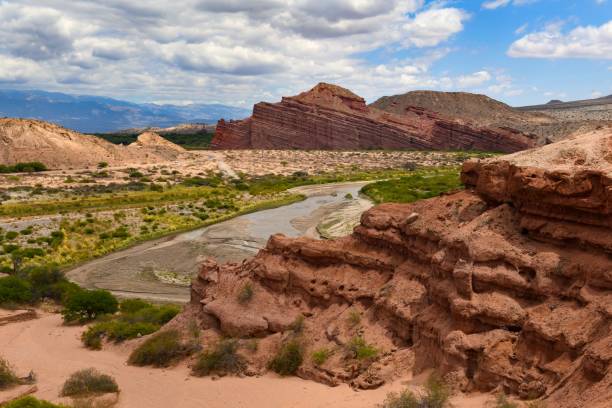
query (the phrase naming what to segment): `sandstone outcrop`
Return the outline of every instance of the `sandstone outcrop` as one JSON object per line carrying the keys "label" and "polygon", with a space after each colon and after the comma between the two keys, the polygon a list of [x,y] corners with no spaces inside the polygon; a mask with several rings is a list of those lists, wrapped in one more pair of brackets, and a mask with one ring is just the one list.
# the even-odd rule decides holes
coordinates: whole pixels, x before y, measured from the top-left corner
{"label": "sandstone outcrop", "polygon": [[219,149],[394,149],[449,150],[457,149],[514,152],[534,146],[534,137],[509,128],[496,128],[478,127],[443,117],[427,109],[412,107],[398,114],[386,112],[366,105],[364,99],[345,89],[334,85],[321,83],[309,91],[293,97],[284,97],[280,103],[259,103],[254,106],[253,115],[246,120],[227,122],[223,120],[219,121],[211,147]]}
{"label": "sandstone outcrop", "polygon": [[22,162],[41,162],[51,169],[84,168],[94,166],[101,162],[106,162],[113,166],[166,162],[177,158],[179,154],[188,154],[179,147],[152,133],[143,134],[132,146],[115,145],[103,139],[93,136],[81,134],[47,122],[35,120],[5,118],[0,120],[0,164],[10,165]]}
{"label": "sandstone outcrop", "polygon": [[[367,211],[351,236],[329,242],[275,235],[257,256],[240,264],[219,265],[209,259],[192,284],[191,304],[185,314],[199,319],[209,338],[224,336],[260,339],[257,351],[242,350],[249,363],[249,373],[264,372],[270,357],[287,339],[299,339],[305,350],[299,376],[333,385],[348,383],[357,388],[374,388],[389,380],[435,368],[460,390],[511,393],[527,399],[544,398],[554,407],[605,407],[612,397],[612,213],[612,132],[599,132],[536,150],[464,164],[463,175],[467,190],[411,204],[384,204]],[[377,353],[360,359],[355,350],[359,345],[376,347]],[[329,358],[320,364],[311,359],[313,351],[329,350]],[[252,290],[252,298],[240,303],[239,294],[247,284]]]}

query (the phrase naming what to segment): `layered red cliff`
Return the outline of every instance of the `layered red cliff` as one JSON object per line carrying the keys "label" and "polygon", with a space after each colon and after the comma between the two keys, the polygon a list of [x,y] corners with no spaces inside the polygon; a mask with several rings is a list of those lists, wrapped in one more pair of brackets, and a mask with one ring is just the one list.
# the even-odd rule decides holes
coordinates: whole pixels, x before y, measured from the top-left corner
{"label": "layered red cliff", "polygon": [[254,106],[252,117],[241,121],[219,121],[211,146],[216,149],[405,149],[449,150],[454,149],[513,152],[534,147],[534,137],[509,128],[479,128],[446,118],[421,108],[410,107],[401,115],[390,113],[367,106],[364,99],[341,87],[321,83],[311,90],[294,97],[284,97],[280,103],[262,102]]}
{"label": "layered red cliff", "polygon": [[[189,313],[198,317],[209,335],[260,339],[257,351],[240,351],[249,362],[249,373],[263,373],[271,356],[289,339],[299,339],[307,356],[296,374],[332,385],[345,382],[359,388],[374,388],[387,381],[434,368],[459,389],[511,393],[527,399],[543,398],[553,407],[606,407],[612,397],[612,148],[612,128],[538,149],[498,158],[465,163],[462,175],[468,190],[410,204],[384,204],[369,210],[351,236],[330,242],[274,236],[256,257],[243,263],[220,266],[209,260],[192,284],[192,304]],[[377,349],[376,355],[361,360],[354,351],[355,338]],[[329,350],[329,358],[321,364],[309,358],[316,350]],[[239,294],[248,282],[253,296],[248,302],[238,302]]]}

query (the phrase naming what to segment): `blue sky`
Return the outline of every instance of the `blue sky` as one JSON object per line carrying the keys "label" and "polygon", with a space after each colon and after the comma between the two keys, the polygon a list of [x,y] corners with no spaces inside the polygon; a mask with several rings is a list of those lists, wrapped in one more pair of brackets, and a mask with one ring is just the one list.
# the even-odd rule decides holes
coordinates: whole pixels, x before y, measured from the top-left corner
{"label": "blue sky", "polygon": [[553,99],[573,100],[612,94],[612,0],[448,0],[163,0],[140,2],[125,0],[0,0],[0,88],[31,89],[109,96],[133,101],[184,104],[195,102],[249,106],[261,100],[273,101],[306,90],[322,80],[344,86],[372,101],[381,96],[419,89],[478,92],[514,105],[537,104]]}

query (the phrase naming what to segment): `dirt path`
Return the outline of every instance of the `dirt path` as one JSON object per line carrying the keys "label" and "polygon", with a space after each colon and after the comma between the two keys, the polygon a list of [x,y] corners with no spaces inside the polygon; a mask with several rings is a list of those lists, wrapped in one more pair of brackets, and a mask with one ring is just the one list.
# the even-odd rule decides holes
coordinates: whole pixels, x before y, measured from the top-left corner
{"label": "dirt path", "polygon": [[[280,378],[272,375],[255,378],[241,378],[229,377],[214,381],[208,378],[190,378],[188,367],[182,366],[166,370],[132,367],[125,364],[129,352],[124,348],[116,347],[99,351],[90,351],[81,346],[79,338],[83,329],[79,327],[64,327],[61,323],[61,316],[53,314],[43,314],[40,319],[12,324],[0,328],[0,354],[11,362],[21,376],[33,369],[38,379],[36,397],[58,402],[58,394],[65,379],[73,372],[83,368],[94,367],[115,377],[121,389],[118,408],[134,408],[138,407],[157,408],[179,407],[184,408],[276,408],[315,408],[319,407],[352,408],[371,408],[383,401],[387,393],[404,387],[400,382],[377,390],[356,392],[346,386],[332,387],[296,378]],[[468,399],[461,397],[454,400],[454,407],[481,407],[487,396],[477,395]],[[8,392],[0,392],[0,400]]]}

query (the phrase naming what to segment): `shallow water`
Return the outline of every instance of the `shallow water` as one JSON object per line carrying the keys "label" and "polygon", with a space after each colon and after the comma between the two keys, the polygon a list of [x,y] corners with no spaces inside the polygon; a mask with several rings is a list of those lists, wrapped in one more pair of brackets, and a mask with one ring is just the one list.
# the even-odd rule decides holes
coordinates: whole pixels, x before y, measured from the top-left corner
{"label": "shallow water", "polygon": [[[173,236],[150,241],[87,263],[66,273],[70,279],[85,287],[107,289],[123,296],[147,298],[153,300],[178,301],[183,302],[189,299],[188,283],[205,257],[214,257],[219,262],[239,262],[256,254],[259,249],[263,248],[271,234],[282,233],[290,237],[307,236],[318,239],[317,226],[322,219],[331,215],[341,220],[347,207],[353,206],[351,217],[355,217],[354,205],[366,209],[371,205],[368,200],[359,196],[359,191],[365,182],[300,187],[293,190],[309,197],[303,201],[282,207],[251,213],[217,224]],[[349,193],[353,196],[352,200],[344,197]]]}

